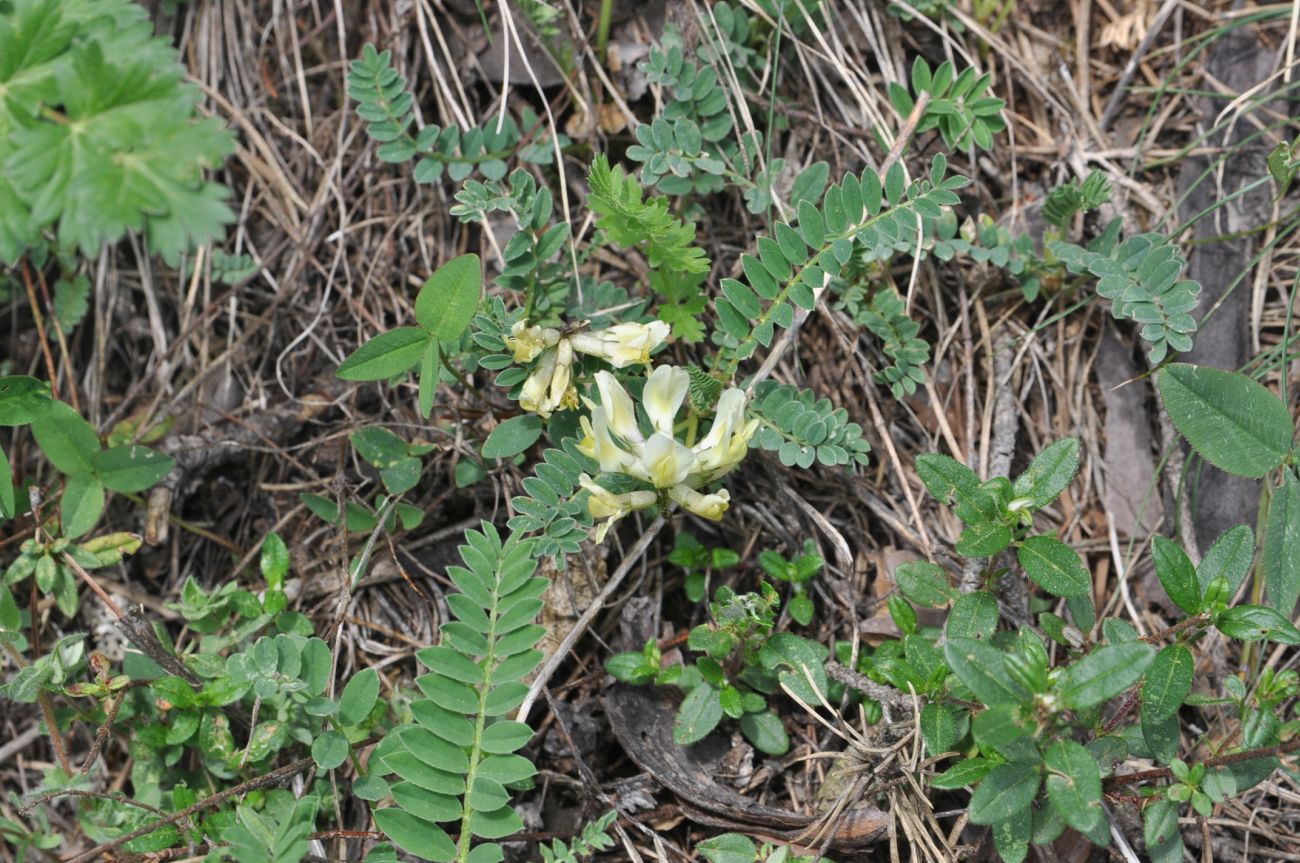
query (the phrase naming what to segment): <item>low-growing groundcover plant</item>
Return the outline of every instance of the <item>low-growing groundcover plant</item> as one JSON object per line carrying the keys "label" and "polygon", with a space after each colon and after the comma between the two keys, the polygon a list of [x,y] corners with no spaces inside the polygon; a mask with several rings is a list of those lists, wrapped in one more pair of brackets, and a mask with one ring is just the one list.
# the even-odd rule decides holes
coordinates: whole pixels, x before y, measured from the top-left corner
{"label": "low-growing groundcover plant", "polygon": [[[852,806],[887,807],[901,784],[962,814],[965,829],[948,837],[896,814],[892,840],[931,860],[977,843],[1016,863],[1066,834],[1129,856],[1134,822],[1150,860],[1183,860],[1182,819],[1200,821],[1274,775],[1292,776],[1297,739],[1294,608],[1300,595],[1300,483],[1289,387],[1263,384],[1290,361],[1291,342],[1241,372],[1181,362],[1202,328],[1181,233],[1112,215],[1114,180],[1097,170],[1056,183],[1043,197],[1040,233],[989,217],[975,168],[998,147],[1012,117],[981,52],[947,60],[919,46],[900,81],[890,72],[865,148],[835,162],[795,158],[777,71],[843,12],[830,2],[709,3],[699,34],[664,29],[634,70],[654,92],[653,113],[603,152],[535,110],[503,100],[492,115],[436,125],[388,51],[365,43],[347,68],[347,95],[388,181],[439,191],[459,244],[437,249],[418,289],[357,333],[328,371],[355,398],[336,446],[356,485],[293,484],[294,512],[256,537],[256,577],[185,578],[178,597],[146,614],[115,599],[99,580],[148,550],[135,525],[157,515],[139,494],[185,484],[170,420],[143,413],[97,428],[79,399],[68,339],[89,306],[91,261],[125,236],[197,285],[199,260],[232,273],[248,262],[209,248],[233,218],[224,187],[204,175],[233,151],[233,135],[201,112],[171,47],[136,4],[0,1],[0,260],[14,266],[44,351],[28,369],[5,364],[0,381],[0,459],[0,645],[8,662],[0,698],[33,718],[53,757],[21,792],[6,790],[0,832],[19,860],[49,853],[52,806],[89,840],[75,855],[289,862],[320,858],[326,839],[364,861],[579,861],[654,830],[579,764],[587,804],[572,832],[540,836],[520,799],[545,799],[556,776],[541,760],[556,747],[530,709],[561,694],[552,675],[571,656],[583,660],[588,686],[649,686],[673,706],[676,747],[737,735],[770,782],[794,761],[821,759],[814,728],[868,741]],[[930,363],[966,323],[927,319],[913,299],[921,269],[954,277],[953,307],[968,303],[964,273],[995,279],[1037,322],[996,350],[1009,352],[1096,300],[1141,341],[1162,412],[1189,458],[1260,483],[1261,518],[1229,528],[1203,550],[1173,531],[1141,541],[1128,561],[1151,566],[1171,614],[1159,626],[1120,605],[1074,515],[1086,442],[1053,431],[1035,453],[1024,441],[1002,477],[971,466],[947,420],[922,404],[942,381]],[[828,515],[818,514],[823,536],[784,541],[755,475],[810,510],[800,490],[826,480],[852,494],[868,471],[891,471],[915,523],[890,527],[918,556],[875,570],[876,596],[863,597],[852,554]],[[662,530],[674,533],[658,591],[682,630],[588,656],[572,648]],[[381,560],[420,596],[438,632],[391,662],[367,666],[342,636],[366,587],[386,579]],[[478,510],[424,595],[397,549],[430,519],[453,520],[420,494],[435,463],[454,494],[508,497]],[[620,563],[554,654],[546,641],[549,588],[601,545]],[[826,830],[792,836],[793,846],[727,829],[684,850],[718,863],[838,856]],[[313,607],[293,536],[335,536],[336,597]],[[921,14],[994,34],[1008,13],[939,3],[891,9],[899,23]],[[519,4],[559,69],[573,71],[553,3]],[[88,604],[108,612],[133,646],[110,658],[78,622]],[[739,247],[713,241],[711,217],[725,205],[754,218]],[[1284,141],[1258,179],[1285,194],[1298,162]],[[924,440],[884,421],[879,404],[936,419]],[[809,353],[818,326],[832,327],[843,358]],[[817,363],[846,363],[863,373],[836,384]],[[878,609],[875,628],[858,626],[863,608]],[[609,3],[596,27],[609,39]]]}

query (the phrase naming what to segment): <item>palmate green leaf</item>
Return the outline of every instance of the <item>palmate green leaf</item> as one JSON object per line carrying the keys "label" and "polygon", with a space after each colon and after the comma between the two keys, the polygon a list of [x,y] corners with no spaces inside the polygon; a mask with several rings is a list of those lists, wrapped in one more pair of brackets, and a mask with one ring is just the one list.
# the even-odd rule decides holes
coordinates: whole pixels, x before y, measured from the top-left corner
{"label": "palmate green leaf", "polygon": [[52,401],[49,384],[29,376],[0,376],[0,426],[14,426],[25,425],[35,421],[47,412]]}
{"label": "palmate green leaf", "polygon": [[643,191],[639,182],[617,165],[611,168],[604,154],[598,154],[593,160],[588,176],[590,191],[588,205],[597,216],[597,227],[605,230],[613,242],[624,247],[637,247],[644,242],[649,263],[652,268],[688,273],[706,273],[710,265],[703,250],[694,245],[696,232],[694,223],[684,223],[670,213],[668,199],[663,197],[642,200]]}
{"label": "palmate green leaf", "polygon": [[1080,744],[1071,740],[1057,740],[1045,752],[1045,765],[1049,772],[1046,779],[1046,786],[1052,805],[1068,825],[1083,832],[1090,832],[1103,815],[1100,804],[1102,789],[1100,770],[1092,755]]}
{"label": "palmate green leaf", "polygon": [[1197,572],[1189,558],[1179,545],[1163,537],[1154,537],[1152,547],[1152,555],[1158,577],[1168,596],[1179,608],[1190,614],[1196,614],[1201,610],[1202,598]]}
{"label": "palmate green leaf", "polygon": [[419,363],[429,343],[434,338],[421,327],[399,327],[380,334],[367,342],[347,357],[340,365],[336,372],[337,378],[350,381],[365,381],[386,380],[409,371]]}
{"label": "palmate green leaf", "polygon": [[482,264],[477,254],[470,253],[453,258],[437,269],[424,284],[418,294],[415,305],[415,315],[418,323],[444,344],[456,344],[469,325],[477,311],[482,290]]}
{"label": "palmate green leaf", "polygon": [[0,110],[0,188],[7,209],[22,218],[0,220],[0,259],[11,261],[38,237],[23,225],[54,229],[61,244],[91,255],[129,230],[145,232],[150,249],[173,261],[191,245],[217,238],[234,215],[225,204],[226,189],[203,180],[202,170],[217,167],[234,149],[232,137],[215,120],[196,117],[197,89],[184,83],[175,53],[164,39],[154,39],[152,26],[140,8],[119,0],[92,3],[16,0],[14,14],[0,29],[0,54],[13,59],[0,67],[0,86],[7,90],[6,107]]}
{"label": "palmate green leaf", "polygon": [[1265,387],[1246,375],[1207,367],[1176,363],[1165,367],[1159,374],[1158,384],[1167,412],[1178,430],[1201,456],[1224,471],[1244,477],[1260,478],[1281,464],[1290,452],[1293,433],[1292,419],[1285,405]]}
{"label": "palmate green leaf", "polygon": [[1087,594],[1091,586],[1091,577],[1076,551],[1053,537],[1041,535],[1029,537],[1023,541],[1017,552],[1018,560],[1029,576],[1042,588],[1052,594],[1065,597],[1081,596]]}
{"label": "palmate green leaf", "polygon": [[1141,712],[1155,720],[1163,719],[1175,713],[1191,692],[1195,665],[1191,652],[1185,645],[1173,644],[1165,647],[1157,654],[1146,674],[1141,693]]}
{"label": "palmate green leaf", "polygon": [[1079,709],[1095,706],[1117,695],[1139,680],[1153,660],[1155,651],[1150,645],[1142,642],[1127,642],[1098,648],[1069,667],[1058,691],[1067,705]]}
{"label": "palmate green leaf", "polygon": [[988,825],[1000,823],[1029,808],[1040,787],[1040,775],[1037,768],[1028,764],[1010,763],[996,767],[981,781],[971,798],[968,811],[970,823]]}
{"label": "palmate green leaf", "polygon": [[944,655],[952,671],[964,685],[972,691],[981,702],[991,707],[1003,704],[1018,704],[1029,700],[1029,693],[1007,675],[1002,652],[988,644],[971,638],[949,635],[944,645]]}
{"label": "palmate green leaf", "polygon": [[1079,458],[1079,441],[1074,438],[1065,438],[1051,444],[1036,456],[1024,472],[1013,482],[1013,494],[1015,498],[1029,498],[1033,509],[1040,509],[1055,500],[1065,489],[1073,479],[1078,470]]}
{"label": "palmate green leaf", "polygon": [[1300,593],[1300,483],[1292,468],[1284,470],[1281,484],[1273,490],[1268,509],[1267,524],[1262,557],[1262,566],[1269,604],[1275,609],[1289,616],[1293,611]]}

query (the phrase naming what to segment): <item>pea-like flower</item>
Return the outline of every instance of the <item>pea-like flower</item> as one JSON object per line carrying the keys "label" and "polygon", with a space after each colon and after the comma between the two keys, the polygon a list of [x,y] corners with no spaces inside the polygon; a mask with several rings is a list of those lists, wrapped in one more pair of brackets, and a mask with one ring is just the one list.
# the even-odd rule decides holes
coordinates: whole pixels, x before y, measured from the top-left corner
{"label": "pea-like flower", "polygon": [[517,363],[537,362],[521,389],[520,406],[545,418],[557,410],[578,407],[577,393],[573,386],[572,368],[576,352],[598,357],[618,368],[649,362],[651,351],[667,339],[671,328],[667,323],[655,321],[648,324],[622,323],[604,330],[566,334],[557,329],[536,325],[528,326],[522,320],[515,323],[503,340]]}
{"label": "pea-like flower", "polygon": [[615,496],[584,475],[583,487],[592,493],[587,506],[593,517],[607,519],[595,533],[598,542],[614,521],[632,511],[659,503],[661,494],[699,516],[718,521],[729,507],[730,495],[725,489],[705,494],[697,489],[722,477],[743,460],[749,442],[758,427],[758,420],[744,421],[745,394],[734,387],[722,393],[710,431],[693,447],[676,440],[675,421],[689,391],[689,376],[684,369],[663,364],[652,371],[643,389],[642,404],[652,432],[646,437],[638,423],[632,399],[611,373],[602,371],[594,376],[600,403],[592,404],[591,416],[580,420],[585,435],[578,448],[599,463],[602,472],[626,474],[654,486],[656,492],[642,491]]}

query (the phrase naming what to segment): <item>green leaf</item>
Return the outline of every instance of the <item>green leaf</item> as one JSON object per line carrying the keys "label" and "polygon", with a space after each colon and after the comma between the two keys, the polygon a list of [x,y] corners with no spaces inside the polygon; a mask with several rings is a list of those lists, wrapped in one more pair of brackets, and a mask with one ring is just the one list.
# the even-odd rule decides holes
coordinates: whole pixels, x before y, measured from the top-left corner
{"label": "green leaf", "polygon": [[1079,556],[1073,549],[1053,537],[1040,535],[1029,537],[1022,542],[1017,552],[1018,560],[1032,580],[1049,593],[1064,597],[1081,596],[1087,594],[1091,586],[1090,576]]}
{"label": "green leaf", "polygon": [[1066,704],[1077,709],[1083,709],[1097,705],[1117,695],[1139,680],[1154,658],[1154,649],[1144,642],[1126,642],[1119,644],[1100,647],[1068,668],[1059,692]]}
{"label": "green leaf", "polygon": [[491,431],[482,448],[482,455],[486,458],[509,458],[522,452],[535,443],[542,434],[543,426],[541,418],[533,414],[525,414],[504,421]]}
{"label": "green leaf", "polygon": [[942,504],[956,504],[955,512],[962,521],[969,523],[993,520],[997,515],[997,505],[992,496],[984,490],[977,474],[969,468],[949,456],[930,453],[917,456],[915,464],[918,474],[930,492]]}
{"label": "green leaf", "polygon": [[908,561],[898,565],[894,572],[894,577],[899,589],[907,599],[916,604],[927,607],[937,607],[945,604],[960,594],[950,582],[945,570],[936,564],[926,561]]}
{"label": "green leaf", "polygon": [[753,842],[743,835],[736,833],[727,833],[699,842],[694,848],[711,863],[755,863],[758,856],[758,852]]}
{"label": "green leaf", "polygon": [[2,447],[0,447],[0,518],[12,518],[16,516],[17,505],[13,480],[12,468]]}
{"label": "green leaf", "polygon": [[103,512],[105,504],[105,493],[103,484],[93,474],[79,473],[68,477],[60,507],[60,512],[64,537],[70,539],[79,537],[91,530],[98,521]]}
{"label": "green leaf", "polygon": [[966,732],[966,723],[967,715],[957,708],[932,702],[923,708],[920,720],[920,726],[927,751],[931,756],[951,751]]}
{"label": "green leaf", "polygon": [[968,811],[970,822],[974,824],[990,825],[1002,822],[1013,817],[1030,806],[1039,789],[1040,777],[1037,768],[1026,764],[1010,763],[997,767],[979,784],[971,798]]}
{"label": "green leaf", "polygon": [[944,654],[953,673],[986,705],[1017,704],[1028,700],[1029,694],[1009,677],[1006,671],[1002,652],[985,643],[971,638],[949,635],[944,645]]}
{"label": "green leaf", "polygon": [[1202,606],[1201,588],[1196,571],[1191,561],[1180,546],[1166,538],[1157,536],[1153,539],[1152,553],[1157,575],[1168,596],[1179,608],[1190,614],[1198,614]]}
{"label": "green leaf", "polygon": [[47,412],[52,402],[49,385],[33,377],[27,376],[0,376],[0,426],[17,426],[32,423]]}
{"label": "green leaf", "polygon": [[92,459],[94,470],[106,488],[119,493],[133,493],[148,489],[165,477],[176,464],[171,457],[141,445],[124,445],[110,448],[96,453]]}
{"label": "green leaf", "polygon": [[1143,714],[1148,714],[1154,719],[1162,719],[1176,712],[1191,691],[1195,664],[1190,650],[1182,644],[1173,644],[1165,647],[1157,655],[1146,674],[1141,695],[1141,707]]}
{"label": "green leaf", "polygon": [[1272,607],[1245,605],[1229,609],[1215,619],[1215,626],[1224,634],[1231,638],[1246,642],[1267,639],[1280,644],[1300,644],[1300,633],[1287,617]]}
{"label": "green leaf", "polygon": [[444,830],[433,823],[425,821],[397,807],[373,810],[372,814],[378,828],[399,847],[416,856],[435,863],[450,863],[456,858],[456,848]]}
{"label": "green leaf", "polygon": [[1225,530],[1205,554],[1196,572],[1201,595],[1216,576],[1224,576],[1229,583],[1228,595],[1233,596],[1249,571],[1254,558],[1255,541],[1252,529],[1244,523]]}
{"label": "green leaf", "polygon": [[949,638],[956,636],[985,639],[992,635],[996,629],[999,615],[997,600],[994,596],[986,591],[974,591],[958,597],[951,610],[945,628],[945,632]]}
{"label": "green leaf", "polygon": [[94,429],[70,406],[64,402],[51,402],[46,413],[32,422],[32,433],[38,445],[54,467],[64,474],[90,473],[94,471],[94,457],[100,450],[99,438]]}
{"label": "green leaf", "polygon": [[1267,525],[1262,554],[1262,567],[1270,605],[1288,617],[1293,611],[1300,593],[1300,482],[1291,468],[1283,471],[1282,483],[1273,490],[1268,509]]}
{"label": "green leaf", "polygon": [[955,789],[969,786],[978,782],[988,775],[996,764],[992,761],[982,758],[972,758],[957,762],[945,772],[934,777],[931,783],[932,787],[942,789]]}
{"label": "green leaf", "polygon": [[744,714],[739,721],[741,731],[754,747],[766,754],[776,756],[784,755],[789,749],[790,741],[781,718],[769,709],[761,712]]}
{"label": "green leaf", "polygon": [[718,690],[706,684],[700,684],[688,693],[679,710],[673,731],[674,741],[680,745],[687,745],[700,741],[711,732],[723,718],[723,710],[720,702]]}
{"label": "green leaf", "polygon": [[367,342],[345,359],[336,372],[337,378],[350,381],[367,381],[386,380],[409,371],[419,362],[431,338],[430,334],[420,327],[399,327],[379,335]]}
{"label": "green leaf", "polygon": [[1039,509],[1049,504],[1061,494],[1077,473],[1079,461],[1079,441],[1074,438],[1065,438],[1050,445],[1036,456],[1025,471],[1013,483],[1013,494],[1015,498],[1027,498],[1033,501],[1032,508]]}
{"label": "green leaf", "polygon": [[369,715],[377,699],[380,687],[378,672],[371,667],[362,670],[353,676],[344,689],[340,699],[339,721],[341,725],[348,726],[360,723]]}
{"label": "green leaf", "polygon": [[321,733],[312,744],[311,751],[313,759],[322,770],[331,770],[341,765],[347,758],[349,747],[347,739],[339,732],[331,729]]}
{"label": "green leaf", "polygon": [[415,315],[418,323],[445,344],[457,344],[477,311],[482,290],[482,264],[477,254],[470,253],[455,257],[438,268],[419,290],[415,305]]}
{"label": "green leaf", "polygon": [[1046,782],[1049,797],[1056,810],[1069,826],[1084,832],[1091,831],[1103,813],[1100,806],[1102,789],[1100,772],[1096,761],[1083,745],[1071,740],[1058,740],[1048,748],[1045,757],[1045,764],[1049,772]]}
{"label": "green leaf", "polygon": [[261,572],[269,588],[273,590],[280,589],[289,570],[290,560],[288,550],[282,538],[276,532],[271,532],[265,538],[261,551],[259,563]]}
{"label": "green leaf", "polygon": [[1183,859],[1183,843],[1178,823],[1179,804],[1167,799],[1156,799],[1143,810],[1144,836],[1151,863],[1180,863]]}
{"label": "green leaf", "polygon": [[1293,433],[1292,421],[1286,406],[1266,388],[1246,375],[1212,368],[1176,363],[1165,367],[1159,375],[1158,384],[1167,411],[1178,430],[1199,454],[1225,472],[1258,479],[1281,464],[1290,452]]}

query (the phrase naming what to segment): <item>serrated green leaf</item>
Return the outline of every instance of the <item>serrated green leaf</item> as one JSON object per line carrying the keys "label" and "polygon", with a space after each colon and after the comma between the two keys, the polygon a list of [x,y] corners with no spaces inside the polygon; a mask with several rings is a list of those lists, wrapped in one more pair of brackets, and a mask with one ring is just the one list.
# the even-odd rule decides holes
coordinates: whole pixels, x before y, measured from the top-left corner
{"label": "serrated green leaf", "polygon": [[1243,374],[1205,367],[1176,363],[1166,366],[1160,373],[1158,383],[1165,407],[1178,430],[1198,453],[1220,469],[1243,477],[1260,478],[1282,463],[1290,453],[1293,434],[1292,420],[1286,406],[1264,386]]}
{"label": "serrated green leaf", "polygon": [[482,287],[482,264],[477,254],[470,253],[453,258],[439,267],[420,289],[415,304],[415,316],[420,325],[430,332],[441,342],[455,345],[468,327],[478,308]]}
{"label": "serrated green leaf", "polygon": [[1269,605],[1288,616],[1293,612],[1300,593],[1300,482],[1291,468],[1283,471],[1282,483],[1273,490],[1268,509],[1267,524],[1262,553],[1262,567]]}

